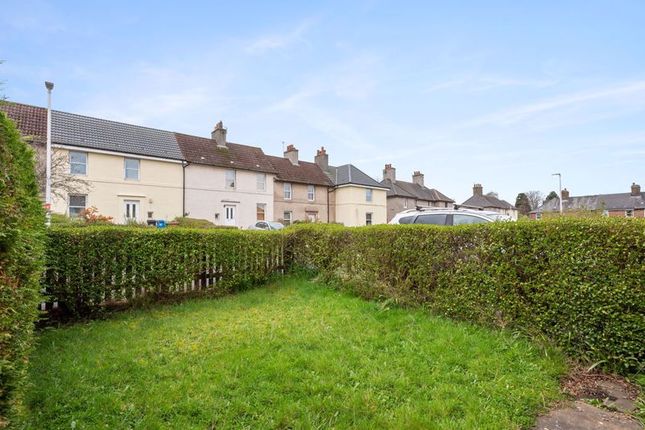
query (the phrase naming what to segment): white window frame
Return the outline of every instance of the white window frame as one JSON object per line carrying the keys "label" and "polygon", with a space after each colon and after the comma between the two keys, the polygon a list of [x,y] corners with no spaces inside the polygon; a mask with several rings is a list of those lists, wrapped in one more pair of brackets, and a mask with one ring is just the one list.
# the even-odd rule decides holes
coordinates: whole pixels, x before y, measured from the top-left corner
{"label": "white window frame", "polygon": [[284,200],[292,200],[292,184],[287,182],[285,182],[283,186],[283,190]]}
{"label": "white window frame", "polygon": [[292,211],[284,211],[283,214],[283,220],[285,225],[287,226],[292,224],[293,220],[292,221],[293,216]]}
{"label": "white window frame", "polygon": [[228,190],[235,190],[236,188],[236,170],[234,169],[226,169],[225,174],[225,189]]}
{"label": "white window frame", "polygon": [[256,178],[256,187],[258,191],[266,191],[266,174],[264,173],[257,173]]}
{"label": "white window frame", "polygon": [[[69,172],[71,175],[75,175],[86,176],[87,174],[88,154],[87,152],[77,151],[69,151],[68,155],[69,167]],[[72,154],[77,154],[82,155],[86,158],[85,159],[84,163],[74,162],[72,162]],[[84,169],[85,170],[81,173],[73,172],[73,165],[83,165]]]}
{"label": "white window frame", "polygon": [[542,216],[541,212],[536,212],[536,220],[540,220],[542,217]]}
{"label": "white window frame", "polygon": [[366,201],[367,202],[372,202],[373,200],[373,190],[367,187],[365,195]]}
{"label": "white window frame", "polygon": [[365,225],[368,226],[373,225],[373,213],[371,212],[366,212],[365,217]]}
{"label": "white window frame", "polygon": [[628,218],[632,218],[634,217],[634,213],[633,209],[629,209],[625,210],[625,217]]}
{"label": "white window frame", "polygon": [[307,186],[307,197],[308,201],[315,201],[315,185],[311,185],[311,184]]}
{"label": "white window frame", "polygon": [[[79,216],[79,214],[73,215],[71,210],[72,208],[81,209],[79,213],[83,210],[87,209],[87,194],[69,194],[68,197],[68,215],[73,218]],[[71,198],[74,197],[83,197],[84,199],[84,206],[72,206],[71,203]]]}
{"label": "white window frame", "polygon": [[[136,181],[140,180],[140,160],[135,158],[124,158],[124,179],[127,180],[132,180]],[[128,168],[128,161],[136,161],[136,178],[129,178],[128,175],[128,171],[130,171],[134,170],[132,167]]]}

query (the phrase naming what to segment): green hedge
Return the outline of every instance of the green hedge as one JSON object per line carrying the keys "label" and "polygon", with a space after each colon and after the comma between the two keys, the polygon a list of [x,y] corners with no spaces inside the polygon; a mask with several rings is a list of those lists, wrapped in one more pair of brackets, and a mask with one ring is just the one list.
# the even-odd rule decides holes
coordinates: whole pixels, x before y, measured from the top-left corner
{"label": "green hedge", "polygon": [[0,428],[17,401],[20,385],[23,380],[29,350],[32,343],[32,332],[37,313],[37,304],[39,300],[39,279],[42,269],[42,245],[45,219],[42,209],[34,167],[34,157],[31,148],[22,140],[14,125],[4,113],[0,112]]}
{"label": "green hedge", "polygon": [[250,284],[263,282],[283,266],[283,235],[260,231],[185,229],[181,228],[165,229],[137,229],[114,226],[81,228],[63,227],[49,229],[46,255],[47,267],[45,285],[48,302],[57,304],[57,313],[72,318],[88,317],[103,310],[106,305],[117,305],[137,299],[154,300],[170,296],[194,293],[218,294],[238,289]]}
{"label": "green hedge", "polygon": [[550,339],[572,357],[623,373],[642,370],[645,357],[645,222],[637,220],[565,220],[507,223],[449,228],[429,226],[378,226],[352,229],[329,226],[304,226],[290,230],[287,248],[293,265],[317,272],[326,281],[339,282],[366,297],[392,300],[403,304],[422,305],[450,317],[518,330],[535,337]]}

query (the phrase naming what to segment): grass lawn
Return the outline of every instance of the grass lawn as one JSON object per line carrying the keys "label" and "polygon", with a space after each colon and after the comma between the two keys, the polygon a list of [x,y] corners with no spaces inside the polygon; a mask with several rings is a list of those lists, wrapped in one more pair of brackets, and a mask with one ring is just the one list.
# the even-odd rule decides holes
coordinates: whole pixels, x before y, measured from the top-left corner
{"label": "grass lawn", "polygon": [[531,427],[539,410],[559,396],[558,377],[565,369],[563,358],[510,335],[434,317],[420,310],[389,309],[377,303],[365,301],[298,278],[288,278],[268,286],[229,297],[187,301],[183,303],[121,313],[106,321],[96,321],[43,332],[32,360],[23,427],[36,429],[159,428],[187,429],[230,428],[489,428],[494,429]]}

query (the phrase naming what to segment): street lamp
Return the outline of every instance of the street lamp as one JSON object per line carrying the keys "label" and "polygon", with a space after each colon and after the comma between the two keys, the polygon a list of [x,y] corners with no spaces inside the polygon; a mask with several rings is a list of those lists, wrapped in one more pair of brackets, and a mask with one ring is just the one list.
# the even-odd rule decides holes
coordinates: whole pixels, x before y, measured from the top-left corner
{"label": "street lamp", "polygon": [[563,212],[562,192],[562,188],[561,173],[555,173],[551,175],[554,176],[558,176],[559,182],[559,209],[561,215]]}
{"label": "street lamp", "polygon": [[47,113],[46,161],[46,184],[45,188],[46,218],[46,224],[49,228],[51,224],[51,175],[52,165],[51,130],[51,96],[54,85],[52,82],[46,81],[45,85],[48,94]]}

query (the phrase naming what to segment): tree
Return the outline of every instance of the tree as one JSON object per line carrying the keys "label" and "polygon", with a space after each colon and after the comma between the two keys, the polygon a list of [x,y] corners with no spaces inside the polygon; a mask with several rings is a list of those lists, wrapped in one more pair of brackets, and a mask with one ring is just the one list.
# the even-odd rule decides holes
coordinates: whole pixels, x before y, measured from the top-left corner
{"label": "tree", "polygon": [[[69,194],[85,194],[91,187],[89,182],[83,179],[83,177],[69,173],[69,165],[67,153],[56,148],[52,148],[51,177],[51,189],[52,195],[60,199],[66,199]],[[40,145],[35,148],[36,150],[37,166],[36,170],[39,183],[44,188],[46,177],[46,149]]]}
{"label": "tree", "polygon": [[558,198],[558,194],[554,191],[551,191],[547,196],[545,200],[544,201],[545,203],[555,198]]}
{"label": "tree", "polygon": [[528,199],[531,210],[536,210],[542,203],[543,198],[543,194],[540,191],[533,190],[525,192],[527,199]]}
{"label": "tree", "polygon": [[528,215],[529,213],[532,209],[529,198],[528,197],[525,193],[519,193],[517,196],[515,206],[520,214],[523,215]]}

